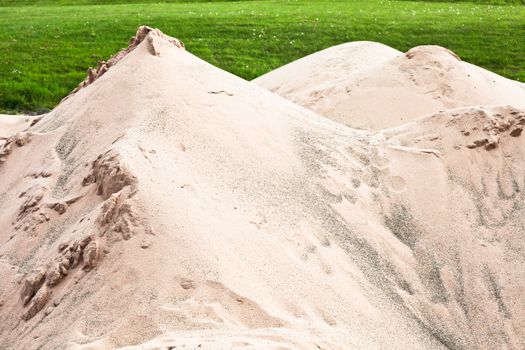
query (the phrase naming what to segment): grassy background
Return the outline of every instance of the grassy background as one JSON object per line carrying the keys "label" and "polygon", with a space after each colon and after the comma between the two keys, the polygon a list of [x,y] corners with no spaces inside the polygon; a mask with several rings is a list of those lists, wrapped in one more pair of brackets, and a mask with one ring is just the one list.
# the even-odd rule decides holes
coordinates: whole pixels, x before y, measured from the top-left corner
{"label": "grassy background", "polygon": [[451,2],[422,1],[356,0],[224,1],[202,2],[170,1],[166,2],[139,0],[134,1],[70,0],[0,0],[0,112],[35,111],[53,107],[85,77],[86,69],[125,46],[140,24],[150,25],[184,41],[188,50],[215,65],[247,79],[251,79],[305,55],[336,44],[357,40],[369,40],[381,42],[403,51],[420,44],[438,44],[449,48],[457,53],[465,60],[484,67],[507,77],[525,82],[525,7],[518,1],[496,1],[502,5],[461,1]]}

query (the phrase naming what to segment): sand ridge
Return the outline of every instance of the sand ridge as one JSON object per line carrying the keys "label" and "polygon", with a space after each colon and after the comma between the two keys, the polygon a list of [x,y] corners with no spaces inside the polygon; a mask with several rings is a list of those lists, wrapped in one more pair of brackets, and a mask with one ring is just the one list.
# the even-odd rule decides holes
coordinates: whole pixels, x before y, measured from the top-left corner
{"label": "sand ridge", "polygon": [[157,348],[340,349],[466,349],[523,348],[525,314],[523,294],[525,275],[522,196],[525,184],[522,128],[525,123],[525,111],[514,106],[465,107],[428,114],[403,125],[380,131],[351,129],[199,60],[158,30],[139,28],[137,37],[142,37],[111,68],[74,93],[27,130],[19,130],[0,147],[0,228],[0,277],[0,347],[8,349],[153,349]]}

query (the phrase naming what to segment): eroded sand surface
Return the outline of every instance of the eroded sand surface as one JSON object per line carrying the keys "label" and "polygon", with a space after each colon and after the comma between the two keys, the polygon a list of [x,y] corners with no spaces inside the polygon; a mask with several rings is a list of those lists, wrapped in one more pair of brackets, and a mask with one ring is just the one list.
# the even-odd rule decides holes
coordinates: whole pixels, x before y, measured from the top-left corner
{"label": "eroded sand surface", "polygon": [[357,130],[335,122],[206,63],[185,51],[182,42],[142,26],[129,47],[91,72],[81,87],[35,124],[7,139],[0,149],[0,344],[1,349],[519,349],[525,347],[525,243],[524,228],[525,158],[524,139],[525,111],[502,100],[500,106],[457,108],[431,114],[392,129],[380,131]]}

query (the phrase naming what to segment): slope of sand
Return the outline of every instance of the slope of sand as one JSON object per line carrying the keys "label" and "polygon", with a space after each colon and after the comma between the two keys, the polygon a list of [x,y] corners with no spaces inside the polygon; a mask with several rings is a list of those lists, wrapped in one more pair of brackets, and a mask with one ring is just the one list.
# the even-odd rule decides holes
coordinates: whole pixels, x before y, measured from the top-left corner
{"label": "slope of sand", "polygon": [[0,114],[0,145],[4,144],[7,139],[11,136],[17,133],[25,130],[31,126],[34,119],[39,120],[40,116],[35,117],[31,116],[19,115],[6,115]]}
{"label": "slope of sand", "polygon": [[525,109],[525,91],[522,84],[507,79],[463,61],[451,51],[437,46],[421,46],[413,48],[404,54],[380,44],[356,42],[334,47],[303,58],[257,78],[253,82],[287,99],[310,109],[335,121],[357,128],[382,129],[397,126],[426,114],[433,114],[445,109],[483,105],[511,105]]}
{"label": "slope of sand", "polygon": [[0,349],[182,349],[521,349],[525,344],[525,258],[523,196],[525,192],[524,139],[525,111],[511,107],[465,108],[428,116],[397,128],[381,132],[358,131],[336,123],[210,65],[185,51],[181,42],[143,26],[128,49],[91,71],[79,89],[32,127],[8,139],[0,149]]}
{"label": "slope of sand", "polygon": [[324,89],[328,90],[324,95],[329,99],[330,89],[334,87],[333,82],[338,81],[345,76],[372,67],[377,66],[403,54],[403,53],[380,43],[359,41],[334,46],[317,52],[276,69],[254,80],[255,83],[292,101],[300,104],[308,98],[314,100],[325,97],[320,95]]}

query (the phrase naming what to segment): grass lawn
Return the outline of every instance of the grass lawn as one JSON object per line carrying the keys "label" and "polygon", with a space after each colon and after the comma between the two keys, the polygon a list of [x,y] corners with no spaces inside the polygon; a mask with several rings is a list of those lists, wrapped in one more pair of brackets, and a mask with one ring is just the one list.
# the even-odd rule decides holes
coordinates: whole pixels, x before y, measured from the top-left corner
{"label": "grass lawn", "polygon": [[53,107],[85,77],[86,69],[125,46],[139,25],[146,24],[184,41],[189,51],[217,66],[247,79],[251,79],[302,56],[339,43],[358,40],[369,40],[381,42],[403,51],[420,44],[438,44],[449,48],[457,53],[465,60],[481,66],[507,77],[525,82],[525,7],[518,1],[484,1],[480,3],[460,2],[366,0],[229,1],[197,2],[121,1],[82,0],[78,1],[59,0],[53,1],[0,0],[0,112],[34,111]]}

